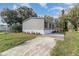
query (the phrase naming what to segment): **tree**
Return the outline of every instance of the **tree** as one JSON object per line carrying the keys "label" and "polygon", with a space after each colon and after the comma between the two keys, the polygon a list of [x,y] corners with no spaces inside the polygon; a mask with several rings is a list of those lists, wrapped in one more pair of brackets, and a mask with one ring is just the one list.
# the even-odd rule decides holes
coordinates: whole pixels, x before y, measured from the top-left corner
{"label": "tree", "polygon": [[60,31],[63,31],[64,32],[68,30],[67,25],[67,16],[65,15],[65,11],[63,10],[61,10],[61,16],[59,17],[60,21]]}
{"label": "tree", "polygon": [[68,13],[69,20],[74,26],[75,31],[79,30],[79,5],[74,5],[76,6],[71,9],[70,10]]}
{"label": "tree", "polygon": [[2,11],[1,12],[1,16],[8,25],[11,25],[17,21],[15,20],[17,17],[17,12],[15,10],[11,10],[7,8]]}
{"label": "tree", "polygon": [[[19,26],[20,28],[19,27],[18,31],[22,31],[22,22],[26,19],[30,17],[37,17],[37,15],[33,10],[32,8],[29,8],[25,6],[21,6],[23,7],[20,7],[15,10],[9,9],[7,8],[2,10],[1,12],[1,16],[8,25],[10,28],[15,28],[11,26],[13,26],[13,24],[17,29],[18,27],[17,28],[18,25],[17,24],[17,23],[21,25]],[[17,25],[16,27],[14,24],[16,24]]]}
{"label": "tree", "polygon": [[53,21],[53,16],[49,16],[45,15],[44,18],[46,20],[50,22]]}
{"label": "tree", "polygon": [[25,6],[23,6],[19,8],[16,10],[18,13],[18,17],[22,20],[18,20],[21,24],[22,22],[23,21],[28,18],[31,17],[37,17],[37,15],[33,10],[32,8],[29,8]]}

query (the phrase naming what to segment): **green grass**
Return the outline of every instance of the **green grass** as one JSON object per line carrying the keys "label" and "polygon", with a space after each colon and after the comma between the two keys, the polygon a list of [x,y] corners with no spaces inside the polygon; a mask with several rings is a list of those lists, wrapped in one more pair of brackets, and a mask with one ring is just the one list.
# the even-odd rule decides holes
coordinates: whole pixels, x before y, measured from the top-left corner
{"label": "green grass", "polygon": [[65,55],[79,55],[79,32],[66,32],[65,37],[65,44],[64,42],[65,48]]}
{"label": "green grass", "polygon": [[32,34],[20,33],[0,33],[0,52],[2,52],[17,45],[21,44],[28,40],[35,38],[36,36]]}
{"label": "green grass", "polygon": [[59,41],[55,42],[57,43],[55,47],[51,50],[50,55],[53,56],[59,56],[64,55],[64,41],[57,40]]}
{"label": "green grass", "polygon": [[51,55],[59,55],[63,56],[61,55],[65,56],[63,55],[68,56],[72,56],[79,55],[79,32],[67,32],[65,33],[65,37],[64,41],[57,41],[57,43],[55,47],[54,48],[53,50],[52,48]]}

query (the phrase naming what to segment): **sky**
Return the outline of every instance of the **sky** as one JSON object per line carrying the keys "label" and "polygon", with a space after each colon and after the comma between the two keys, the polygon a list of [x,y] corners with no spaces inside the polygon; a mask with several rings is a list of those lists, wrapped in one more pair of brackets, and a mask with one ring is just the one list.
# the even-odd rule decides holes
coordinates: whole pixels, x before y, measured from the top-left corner
{"label": "sky", "polygon": [[[15,9],[19,8],[21,6],[26,6],[33,9],[38,16],[42,16],[47,15],[52,16],[56,18],[61,14],[61,10],[65,9],[64,10],[66,11],[70,8],[74,7],[74,4],[72,3],[0,3],[0,11],[4,9],[4,8]],[[1,21],[0,19],[0,23],[3,23]],[[1,16],[0,18],[1,20]]]}

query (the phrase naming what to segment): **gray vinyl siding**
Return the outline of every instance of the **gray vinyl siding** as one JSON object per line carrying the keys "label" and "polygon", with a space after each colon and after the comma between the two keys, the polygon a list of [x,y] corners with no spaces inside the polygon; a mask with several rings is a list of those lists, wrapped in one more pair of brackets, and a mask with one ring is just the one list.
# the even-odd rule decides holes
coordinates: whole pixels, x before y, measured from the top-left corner
{"label": "gray vinyl siding", "polygon": [[[52,27],[52,25],[54,23],[51,22],[49,22],[45,20],[43,19],[45,18],[29,18],[25,20],[24,20],[22,24],[22,31],[28,33],[28,32],[31,33],[36,33],[45,34],[53,32],[52,31],[52,30],[53,29],[49,27],[49,24],[51,23],[51,26]],[[47,22],[48,22],[48,23],[47,27],[48,25],[48,28],[45,28],[45,22]]]}
{"label": "gray vinyl siding", "polygon": [[23,30],[44,30],[44,19],[29,19],[28,21],[24,21],[23,24],[22,28],[23,26]]}

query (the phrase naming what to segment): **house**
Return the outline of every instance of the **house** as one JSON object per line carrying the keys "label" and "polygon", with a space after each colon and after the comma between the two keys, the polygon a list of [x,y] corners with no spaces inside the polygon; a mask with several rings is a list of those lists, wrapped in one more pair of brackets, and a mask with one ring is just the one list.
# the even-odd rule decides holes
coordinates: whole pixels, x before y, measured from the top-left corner
{"label": "house", "polygon": [[0,17],[0,32],[6,32],[8,29],[8,25],[1,20],[3,20],[1,16]]}
{"label": "house", "polygon": [[31,17],[33,18],[29,18],[23,21],[22,26],[22,31],[28,33],[28,32],[31,33],[36,33],[45,34],[52,33],[52,32],[54,29],[54,25],[52,21],[46,20],[44,18],[36,17]]}
{"label": "house", "polygon": [[8,28],[7,24],[0,24],[0,32],[4,32],[8,31]]}

